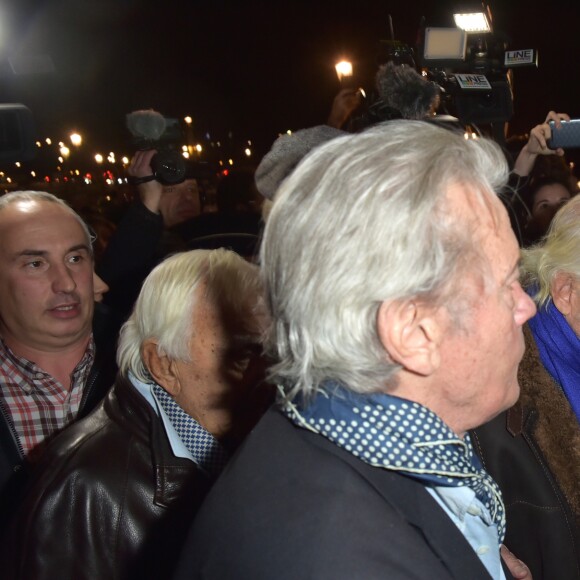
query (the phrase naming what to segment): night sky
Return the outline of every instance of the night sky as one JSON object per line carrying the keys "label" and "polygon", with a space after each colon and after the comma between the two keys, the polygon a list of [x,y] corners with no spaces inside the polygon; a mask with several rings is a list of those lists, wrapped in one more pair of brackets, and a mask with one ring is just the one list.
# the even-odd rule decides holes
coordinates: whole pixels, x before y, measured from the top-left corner
{"label": "night sky", "polygon": [[[453,10],[450,1],[311,1],[144,0],[6,0],[0,4],[0,102],[21,102],[32,108],[40,135],[66,136],[73,128],[83,134],[85,142],[103,148],[107,146],[129,148],[123,115],[138,108],[154,108],[171,117],[193,116],[196,138],[208,132],[217,140],[232,131],[238,138],[253,139],[258,151],[266,149],[279,132],[324,122],[333,97],[339,88],[333,66],[340,56],[349,56],[360,70],[375,71],[377,40],[388,37],[388,14],[393,16],[396,38],[414,45],[421,15],[432,25],[443,25]],[[515,115],[512,122],[513,132],[524,132],[543,119],[550,108],[580,117],[580,98],[577,79],[580,60],[580,1],[553,0],[540,11],[528,0],[491,1],[495,29],[503,31],[511,39],[510,48],[539,48],[539,68],[515,70]],[[6,59],[17,56],[48,55],[56,67],[54,73],[29,76],[12,74]]]}

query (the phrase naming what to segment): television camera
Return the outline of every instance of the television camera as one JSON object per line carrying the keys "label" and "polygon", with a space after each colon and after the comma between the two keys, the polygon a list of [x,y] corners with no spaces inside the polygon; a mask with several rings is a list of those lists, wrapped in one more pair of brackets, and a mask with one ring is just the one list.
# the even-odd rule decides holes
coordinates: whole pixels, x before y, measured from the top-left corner
{"label": "television camera", "polygon": [[148,150],[153,149],[157,150],[151,161],[154,179],[165,185],[172,185],[183,182],[186,178],[187,164],[179,149],[183,136],[181,127],[177,119],[167,118],[155,110],[140,110],[127,114],[126,119],[127,126],[133,138],[133,146],[139,150]]}
{"label": "television camera", "polygon": [[[507,38],[503,35],[492,31],[490,23],[491,16],[488,10],[487,26],[479,29],[463,24],[464,28],[459,27],[460,22],[456,16],[457,27],[428,27],[423,18],[419,28],[418,41],[415,49],[408,44],[395,39],[391,17],[389,15],[390,40],[379,40],[377,62],[380,67],[376,81],[380,82],[380,75],[384,73],[386,63],[409,66],[426,80],[434,83],[440,88],[440,101],[439,112],[456,117],[462,125],[490,125],[496,139],[503,140],[503,123],[513,116],[513,96],[512,77],[514,67],[538,66],[538,54],[536,49],[509,50]],[[361,115],[353,119],[355,128],[396,117],[398,112],[380,102],[380,92],[375,90],[368,99],[362,116],[368,118],[361,121]],[[426,82],[424,92],[430,90]]]}

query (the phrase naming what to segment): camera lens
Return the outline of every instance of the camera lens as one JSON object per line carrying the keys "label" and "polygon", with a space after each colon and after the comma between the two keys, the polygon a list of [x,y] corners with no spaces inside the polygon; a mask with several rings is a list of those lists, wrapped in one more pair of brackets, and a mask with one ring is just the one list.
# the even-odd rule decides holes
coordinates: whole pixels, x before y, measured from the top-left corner
{"label": "camera lens", "polygon": [[186,168],[186,164],[184,159],[178,151],[160,151],[151,159],[151,164],[156,180],[165,185],[171,185],[183,182],[185,178]]}

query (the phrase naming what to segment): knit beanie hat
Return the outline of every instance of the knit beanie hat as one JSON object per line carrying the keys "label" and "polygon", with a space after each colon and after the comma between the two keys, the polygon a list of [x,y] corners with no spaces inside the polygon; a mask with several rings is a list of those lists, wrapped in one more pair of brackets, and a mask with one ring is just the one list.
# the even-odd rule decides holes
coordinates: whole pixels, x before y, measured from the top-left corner
{"label": "knit beanie hat", "polygon": [[310,128],[303,129],[291,134],[284,134],[275,141],[270,151],[264,156],[257,169],[255,175],[256,186],[261,194],[268,199],[272,199],[284,179],[289,175],[302,159],[313,149],[319,145],[334,138],[348,134],[344,131],[325,125],[321,125]]}

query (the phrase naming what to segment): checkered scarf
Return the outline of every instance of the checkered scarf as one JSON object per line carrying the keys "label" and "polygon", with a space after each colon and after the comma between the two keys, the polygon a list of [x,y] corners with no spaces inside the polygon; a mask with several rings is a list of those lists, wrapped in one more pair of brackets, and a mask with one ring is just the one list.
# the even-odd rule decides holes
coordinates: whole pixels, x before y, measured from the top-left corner
{"label": "checkered scarf", "polygon": [[192,417],[186,413],[164,389],[155,383],[152,387],[156,397],[183,443],[194,459],[195,463],[207,471],[213,476],[217,477],[230,457],[227,452],[212,434],[207,431]]}

